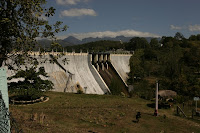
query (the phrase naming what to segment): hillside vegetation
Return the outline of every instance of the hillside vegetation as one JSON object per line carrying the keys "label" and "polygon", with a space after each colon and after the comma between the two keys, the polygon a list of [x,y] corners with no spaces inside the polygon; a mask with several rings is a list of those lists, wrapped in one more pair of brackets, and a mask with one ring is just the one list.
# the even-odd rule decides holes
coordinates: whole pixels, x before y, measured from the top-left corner
{"label": "hillside vegetation", "polygon": [[119,49],[124,47],[125,46],[118,41],[100,40],[102,41],[91,42],[80,45],[68,46],[66,47],[67,51],[71,52],[72,50],[72,49],[76,51],[74,52],[80,52],[81,49],[83,52],[87,52],[87,50],[90,52],[95,51],[93,52],[101,51],[99,52],[104,52],[106,51]]}
{"label": "hillside vegetation", "polygon": [[175,37],[162,37],[159,43],[156,39],[152,39],[150,43],[149,43],[143,39],[139,38],[133,38],[129,44],[129,48],[135,50],[135,54],[131,57],[130,62],[131,73],[129,74],[130,78],[129,80],[130,84],[134,84],[135,89],[135,93],[147,99],[151,99],[154,95],[155,85],[156,79],[159,83],[160,89],[167,89],[176,91],[178,93],[177,102],[183,102],[192,99],[196,96],[200,96],[200,35],[192,35],[189,39],[185,39],[181,33],[176,33]]}

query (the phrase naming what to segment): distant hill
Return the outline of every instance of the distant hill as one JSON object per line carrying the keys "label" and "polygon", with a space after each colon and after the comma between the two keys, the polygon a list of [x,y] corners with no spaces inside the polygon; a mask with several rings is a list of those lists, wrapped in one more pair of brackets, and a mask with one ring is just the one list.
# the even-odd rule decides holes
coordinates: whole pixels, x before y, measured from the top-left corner
{"label": "distant hill", "polygon": [[[113,38],[109,37],[99,38],[100,37],[92,38],[94,37],[85,38],[81,40],[78,39],[72,36],[70,36],[66,38],[62,41],[69,42],[67,43],[75,45],[78,44],[84,44],[86,43],[99,41],[104,40],[115,41],[119,41],[121,40],[123,42],[129,42],[133,37],[118,36]],[[145,37],[145,38],[149,43],[152,38],[153,37],[151,37]]]}
{"label": "distant hill", "polygon": [[70,36],[66,38],[62,41],[69,43],[70,44],[81,44],[82,42],[82,41],[72,36]]}
{"label": "distant hill", "polygon": [[[38,40],[39,45],[44,46],[42,47],[49,48],[51,45],[52,41],[47,39],[41,39],[43,40]],[[62,47],[71,46],[75,45],[75,43],[73,43],[72,39],[71,42],[64,40],[59,40],[57,41]],[[74,40],[74,42],[75,42],[75,41]]]}
{"label": "distant hill", "polygon": [[[85,38],[81,40],[78,39],[73,36],[70,36],[62,40],[58,40],[57,42],[62,45],[62,47],[72,46],[76,45],[89,43],[92,42],[107,40],[112,41],[119,41],[121,40],[123,42],[129,42],[133,37],[118,36],[114,38],[109,37],[99,38],[98,37],[96,38],[91,37],[87,38]],[[45,46],[47,48],[51,46],[51,40],[43,39],[42,40],[38,40],[39,44],[44,47]],[[145,37],[148,42],[151,42],[149,41],[153,38],[151,37]]]}
{"label": "distant hill", "polygon": [[100,38],[96,37],[98,38],[93,38],[91,37],[82,39],[82,44],[92,42],[104,40],[116,41],[120,41],[121,40],[123,42],[127,42],[133,37],[130,37],[118,36],[114,38],[108,37]]}

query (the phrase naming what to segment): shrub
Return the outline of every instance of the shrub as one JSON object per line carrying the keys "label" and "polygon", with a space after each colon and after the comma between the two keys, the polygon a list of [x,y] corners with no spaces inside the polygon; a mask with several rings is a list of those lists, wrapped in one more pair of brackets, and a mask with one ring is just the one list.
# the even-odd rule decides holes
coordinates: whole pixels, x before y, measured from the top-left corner
{"label": "shrub", "polygon": [[141,97],[141,98],[148,99],[152,99],[153,98],[155,93],[154,94],[154,90],[150,87],[149,88],[149,84],[147,80],[144,80],[140,82],[136,85],[135,84],[135,89],[134,90],[135,94]]}
{"label": "shrub", "polygon": [[78,89],[77,92],[77,94],[83,94],[83,91],[80,89]]}
{"label": "shrub", "polygon": [[9,83],[9,92],[15,96],[17,100],[31,100],[39,98],[43,93],[45,91],[51,90],[53,88],[53,84],[51,81],[47,80],[43,80],[41,79],[41,75],[44,77],[48,77],[44,70],[44,68],[42,67],[39,68],[38,72],[37,72],[35,67],[31,67],[31,68],[24,70],[19,71],[13,76],[8,79],[17,78],[24,78],[24,81],[18,81],[17,83],[13,82]]}

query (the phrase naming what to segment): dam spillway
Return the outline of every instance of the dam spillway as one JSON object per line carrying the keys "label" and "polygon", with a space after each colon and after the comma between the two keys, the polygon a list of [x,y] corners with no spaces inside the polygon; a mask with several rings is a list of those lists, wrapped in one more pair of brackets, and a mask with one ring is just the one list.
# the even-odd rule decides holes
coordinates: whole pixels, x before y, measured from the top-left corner
{"label": "dam spillway", "polygon": [[[108,62],[112,63],[114,68],[119,75],[122,80],[126,84],[127,77],[127,72],[129,72],[129,60],[131,56],[131,55],[100,53],[96,54],[82,53],[56,53],[58,52],[45,53],[41,54],[37,52],[38,53],[32,53],[32,56],[38,60],[39,64],[38,63],[38,68],[40,67],[44,67],[49,76],[49,80],[51,80],[52,81],[54,85],[54,89],[51,91],[65,92],[69,92],[76,93],[78,89],[81,89],[84,93],[89,94],[101,94],[110,93],[109,87],[108,86],[103,79],[99,72],[99,70],[109,69],[108,68]],[[8,77],[14,75],[12,74],[16,72],[10,72],[12,71],[8,70]],[[21,66],[22,69],[25,69],[25,66]],[[53,61],[52,57],[49,55],[52,55],[54,59]],[[95,65],[96,62],[99,65]],[[98,55],[99,56],[94,56],[94,55]]]}
{"label": "dam spillway", "polygon": [[[128,78],[128,75],[127,75],[130,70],[129,67],[129,63],[130,55],[117,54],[103,53],[93,53],[92,56],[92,63],[96,68],[99,73],[109,88],[112,94],[121,94],[121,92],[128,96],[129,94],[128,90],[128,86],[126,82]],[[121,76],[122,75],[124,76]]]}

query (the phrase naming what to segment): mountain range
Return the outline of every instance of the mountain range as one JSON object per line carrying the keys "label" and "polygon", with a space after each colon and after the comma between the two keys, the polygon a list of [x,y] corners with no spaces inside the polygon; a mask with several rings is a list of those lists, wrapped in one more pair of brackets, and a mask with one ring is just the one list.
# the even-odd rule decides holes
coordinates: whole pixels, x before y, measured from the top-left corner
{"label": "mountain range", "polygon": [[118,36],[114,38],[108,37],[100,38],[96,37],[96,38],[91,37],[85,38],[81,40],[78,39],[72,36],[70,36],[62,40],[64,41],[74,45],[81,44],[85,44],[86,43],[98,41],[103,40],[119,41],[121,40],[123,42],[127,42],[133,37],[130,37]]}
{"label": "mountain range", "polygon": [[[103,40],[119,41],[121,40],[123,42],[129,42],[130,39],[134,37],[132,37],[118,36],[114,38],[109,37],[99,38],[98,37],[96,38],[91,37],[87,38],[85,38],[81,40],[78,39],[73,36],[70,36],[62,40],[58,40],[58,43],[62,45],[62,47],[77,45],[83,44],[87,43],[92,42]],[[41,39],[43,40],[38,40],[39,44],[41,44],[41,45],[46,47],[50,47],[51,43],[51,41],[46,39]],[[149,43],[152,38],[153,37],[146,37],[146,38]]]}

